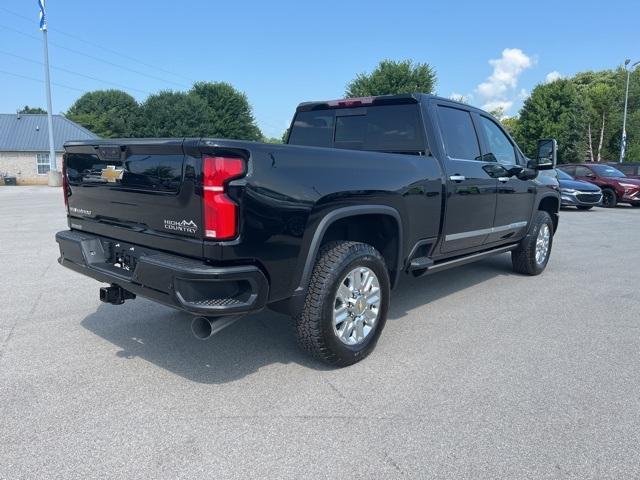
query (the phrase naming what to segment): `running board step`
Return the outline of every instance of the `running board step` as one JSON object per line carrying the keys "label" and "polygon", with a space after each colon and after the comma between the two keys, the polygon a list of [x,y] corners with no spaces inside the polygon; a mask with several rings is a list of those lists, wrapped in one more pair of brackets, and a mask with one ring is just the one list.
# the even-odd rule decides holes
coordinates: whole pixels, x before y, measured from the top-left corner
{"label": "running board step", "polygon": [[[518,247],[518,243],[513,244],[500,247],[449,260],[445,260],[441,262],[437,263],[432,260],[425,257],[419,257],[411,261],[409,270],[413,272],[415,276],[419,276],[429,274],[470,263],[481,259],[511,251]],[[414,262],[417,262],[416,265],[424,265],[428,262],[423,261],[426,260],[432,264],[430,266],[414,267]]]}
{"label": "running board step", "polygon": [[417,257],[410,261],[409,271],[423,270],[432,267],[434,263],[433,260],[427,257]]}

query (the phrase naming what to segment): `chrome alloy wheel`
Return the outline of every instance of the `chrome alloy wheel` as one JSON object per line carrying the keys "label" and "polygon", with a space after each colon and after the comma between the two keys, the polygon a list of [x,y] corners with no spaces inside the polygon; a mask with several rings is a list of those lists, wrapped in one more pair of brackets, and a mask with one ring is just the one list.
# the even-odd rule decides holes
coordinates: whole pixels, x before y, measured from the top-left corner
{"label": "chrome alloy wheel", "polygon": [[540,228],[536,240],[535,257],[537,265],[542,265],[545,261],[547,257],[549,251],[551,235],[550,228],[545,222]]}
{"label": "chrome alloy wheel", "polygon": [[351,346],[361,344],[374,329],[380,313],[381,299],[379,280],[373,271],[366,267],[357,267],[349,272],[342,280],[339,285],[334,299],[333,318],[333,326],[334,332],[341,342]]}

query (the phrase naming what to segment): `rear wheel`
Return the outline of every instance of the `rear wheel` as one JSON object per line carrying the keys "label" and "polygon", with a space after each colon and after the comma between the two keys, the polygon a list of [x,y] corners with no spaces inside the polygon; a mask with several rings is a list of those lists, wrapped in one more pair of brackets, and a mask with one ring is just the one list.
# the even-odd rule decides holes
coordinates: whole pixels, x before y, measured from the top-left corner
{"label": "rear wheel", "polygon": [[512,265],[515,272],[530,275],[538,275],[545,269],[550,256],[553,238],[553,223],[550,215],[545,211],[537,211],[534,218],[527,235],[521,242],[518,248],[511,252],[512,260]]}
{"label": "rear wheel", "polygon": [[302,312],[296,319],[296,329],[298,341],[302,348],[326,363],[339,367],[351,365],[363,359],[373,350],[385,324],[389,300],[390,283],[386,266],[382,257],[377,250],[368,244],[346,241],[328,243],[321,250],[314,268]]}
{"label": "rear wheel", "polygon": [[602,206],[606,208],[612,208],[616,207],[617,203],[617,197],[615,191],[611,189],[606,188],[602,190]]}
{"label": "rear wheel", "polygon": [[578,205],[577,208],[579,210],[589,210],[593,208],[593,206],[585,205]]}

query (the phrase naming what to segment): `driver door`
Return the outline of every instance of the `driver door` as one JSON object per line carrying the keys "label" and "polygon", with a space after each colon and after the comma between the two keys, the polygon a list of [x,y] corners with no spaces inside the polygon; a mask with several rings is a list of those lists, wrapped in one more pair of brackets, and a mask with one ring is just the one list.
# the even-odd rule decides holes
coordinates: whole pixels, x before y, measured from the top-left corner
{"label": "driver door", "polygon": [[535,181],[531,179],[525,180],[509,174],[508,170],[519,167],[525,167],[524,161],[514,143],[498,123],[488,116],[477,114],[477,121],[486,158],[497,163],[496,167],[502,167],[503,174],[497,177],[497,196],[496,211],[492,231],[487,239],[488,243],[498,242],[513,238],[521,237],[526,231],[532,211],[537,189]]}

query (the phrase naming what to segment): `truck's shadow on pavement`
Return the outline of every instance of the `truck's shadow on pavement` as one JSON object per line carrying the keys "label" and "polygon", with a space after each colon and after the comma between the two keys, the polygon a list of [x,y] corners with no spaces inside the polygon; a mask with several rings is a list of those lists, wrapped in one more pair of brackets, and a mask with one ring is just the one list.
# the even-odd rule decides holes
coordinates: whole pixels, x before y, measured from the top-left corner
{"label": "truck's shadow on pavement", "polygon": [[[268,310],[241,319],[207,341],[201,341],[192,336],[190,329],[191,316],[142,299],[119,306],[103,305],[81,321],[82,326],[120,348],[116,356],[126,359],[138,357],[192,381],[213,384],[231,382],[256,372],[262,367],[275,363],[296,363],[308,368],[322,370],[327,368],[298,349],[294,335],[292,319]],[[506,254],[419,279],[403,278],[400,287],[392,293],[392,300],[388,318],[391,322],[404,317],[413,309],[455,292],[460,291],[499,275],[512,275],[510,260]]]}

